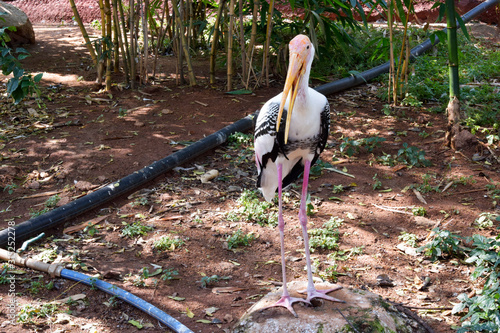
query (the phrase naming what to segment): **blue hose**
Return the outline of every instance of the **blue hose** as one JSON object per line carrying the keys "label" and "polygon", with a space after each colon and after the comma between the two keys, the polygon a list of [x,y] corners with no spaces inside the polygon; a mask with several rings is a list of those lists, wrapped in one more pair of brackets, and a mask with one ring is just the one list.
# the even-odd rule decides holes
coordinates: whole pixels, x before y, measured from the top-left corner
{"label": "blue hose", "polygon": [[62,269],[60,276],[64,278],[83,283],[90,286],[95,287],[107,293],[115,296],[139,309],[160,321],[168,327],[176,332],[183,333],[194,333],[191,330],[175,319],[151,304],[132,294],[124,290],[106,282],[72,270],[66,269]]}

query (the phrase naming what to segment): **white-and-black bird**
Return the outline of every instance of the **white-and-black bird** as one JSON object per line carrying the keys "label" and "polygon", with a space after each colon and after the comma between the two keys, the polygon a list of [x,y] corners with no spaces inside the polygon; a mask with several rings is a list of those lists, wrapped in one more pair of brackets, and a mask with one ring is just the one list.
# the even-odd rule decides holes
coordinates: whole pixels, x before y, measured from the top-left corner
{"label": "white-and-black bird", "polygon": [[[261,190],[266,200],[271,201],[278,189],[279,201],[279,210],[278,225],[280,233],[281,254],[283,278],[283,293],[281,299],[270,307],[279,306],[287,308],[293,315],[297,316],[292,306],[294,302],[304,302],[310,304],[311,299],[318,297],[333,301],[343,302],[325,294],[341,288],[325,290],[317,290],[313,283],[307,227],[306,202],[310,167],[314,164],[325,147],[329,133],[330,117],[330,108],[326,97],[308,86],[310,71],[315,52],[313,45],[308,37],[304,35],[298,35],[289,43],[290,58],[288,71],[284,89],[282,93],[267,101],[260,111],[256,120],[254,145],[258,175],[257,185]],[[308,282],[306,299],[290,297],[286,284],[286,279],[284,249],[284,220],[282,214],[282,189],[297,179],[303,171],[303,184],[301,200],[299,211],[299,220],[302,227],[305,248]],[[284,122],[286,126],[279,126]]]}

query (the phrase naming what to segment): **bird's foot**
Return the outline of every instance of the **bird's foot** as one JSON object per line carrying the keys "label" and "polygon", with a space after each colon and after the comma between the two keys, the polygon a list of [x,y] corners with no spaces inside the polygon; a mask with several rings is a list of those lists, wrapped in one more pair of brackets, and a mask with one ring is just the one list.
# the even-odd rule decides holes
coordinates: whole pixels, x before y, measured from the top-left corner
{"label": "bird's foot", "polygon": [[308,290],[300,291],[298,292],[303,293],[307,292],[307,297],[305,301],[305,302],[310,304],[312,299],[316,298],[320,298],[335,302],[345,303],[345,301],[326,295],[327,294],[331,292],[336,291],[343,288],[342,286],[337,286],[337,287],[329,289],[322,290],[318,290],[314,288]]}
{"label": "bird's foot", "polygon": [[292,297],[288,296],[282,296],[277,302],[272,305],[262,308],[260,311],[274,307],[284,307],[290,311],[294,316],[294,317],[298,317],[292,306],[293,304],[294,303],[299,302],[303,302],[309,304],[310,304],[310,302],[305,300],[306,299]]}

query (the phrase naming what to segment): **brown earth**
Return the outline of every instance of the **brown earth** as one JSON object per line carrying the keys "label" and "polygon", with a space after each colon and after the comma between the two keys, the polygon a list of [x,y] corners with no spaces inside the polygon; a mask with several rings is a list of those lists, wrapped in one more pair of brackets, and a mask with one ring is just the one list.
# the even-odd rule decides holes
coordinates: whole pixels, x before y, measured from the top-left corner
{"label": "brown earth", "polygon": [[[428,113],[427,108],[401,108],[390,117],[382,112],[384,103],[374,95],[380,84],[369,85],[328,96],[333,112],[330,141],[321,159],[355,176],[350,178],[328,170],[313,178],[309,187],[315,212],[310,218],[310,227],[320,227],[334,215],[345,220],[339,231],[341,251],[362,246],[362,253],[344,261],[337,260],[338,282],[346,288],[367,289],[419,313],[435,332],[452,332],[451,325],[458,324],[458,318],[449,312],[459,293],[470,293],[475,289],[469,278],[472,268],[457,260],[431,262],[422,256],[407,255],[396,247],[403,231],[417,235],[421,246],[435,224],[464,236],[480,233],[487,236],[495,235],[494,229],[479,230],[472,225],[480,213],[497,211],[484,186],[499,182],[497,161],[486,148],[453,152],[443,146],[444,115]],[[252,303],[281,282],[279,237],[277,230],[241,219],[232,222],[226,214],[237,211],[241,190],[255,188],[255,170],[251,152],[223,145],[183,166],[184,170],[171,171],[144,186],[141,191],[106,204],[67,223],[64,228],[85,224],[99,216],[106,216],[92,229],[64,235],[62,226],[29,248],[25,255],[33,256],[52,249],[64,264],[88,274],[106,276],[108,281],[152,303],[196,332],[226,332]],[[38,108],[33,100],[14,107],[4,99],[1,108],[2,139],[0,146],[3,191],[0,195],[0,229],[12,221],[17,224],[30,218],[30,213],[41,210],[46,200],[55,193],[66,203],[98,187],[119,179],[182,148],[184,141],[196,141],[253,112],[280,90],[282,84],[277,78],[270,88],[257,89],[252,95],[226,95],[222,80],[216,85],[207,84],[207,63],[202,59],[197,59],[195,71],[201,85],[194,88],[176,85],[174,63],[167,56],[160,63],[161,80],[135,91],[116,85],[110,94],[100,92],[79,31],[74,27],[35,26],[38,44],[27,47],[33,56],[24,61],[25,67],[34,73],[43,72],[42,91],[45,108]],[[7,317],[8,285],[0,285],[0,331],[135,332],[136,328],[128,322],[133,319],[148,325],[147,332],[164,332],[158,322],[142,312],[121,301],[110,307],[110,296],[64,279],[51,279],[48,275],[28,269],[26,273],[17,276],[16,298],[20,305],[39,304],[77,294],[86,294],[85,299],[58,308],[71,311],[70,321],[55,322],[54,317],[34,319],[34,323],[12,326]],[[302,241],[297,216],[298,188],[291,187],[285,204],[287,264],[289,280],[305,279]],[[386,154],[396,154],[404,142],[423,149],[433,166],[425,168],[391,167],[380,164],[376,159]],[[350,158],[338,152],[343,137],[358,139],[377,136],[387,139],[370,153],[364,149]],[[144,280],[146,286],[140,286],[139,272],[145,267],[154,272],[153,264],[178,271],[179,275],[168,283],[156,276]],[[259,236],[249,246],[228,250],[227,237],[239,230]],[[122,235],[123,225],[141,221],[154,229],[143,236],[130,238]],[[182,239],[184,244],[170,251],[153,250],[152,243],[165,235]],[[408,186],[421,186],[426,174],[430,185],[440,190],[423,194],[424,204]],[[316,250],[312,256],[323,273],[332,263],[327,257],[332,251]],[[208,183],[200,183],[199,174],[212,169],[219,170],[219,176]],[[418,219],[408,212],[413,207],[425,207],[427,219]],[[394,286],[379,286],[376,278],[385,275],[391,279]],[[53,290],[32,287],[40,276],[44,285],[53,281]],[[203,275],[222,278],[202,289]],[[232,292],[217,293],[219,287],[236,287]],[[342,184],[347,190],[334,194],[333,187]],[[389,211],[388,207],[405,207],[401,213]],[[430,286],[421,289],[421,281],[430,278]],[[471,158],[475,152],[483,161],[474,163]],[[451,187],[441,193],[450,181],[455,181]],[[377,179],[382,188],[373,189]]]}

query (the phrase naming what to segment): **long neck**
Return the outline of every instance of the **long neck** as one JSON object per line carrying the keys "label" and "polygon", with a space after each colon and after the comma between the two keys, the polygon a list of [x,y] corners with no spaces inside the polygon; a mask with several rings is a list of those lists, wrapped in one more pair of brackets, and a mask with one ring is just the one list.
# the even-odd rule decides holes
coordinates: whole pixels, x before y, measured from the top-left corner
{"label": "long neck", "polygon": [[309,94],[309,80],[311,64],[310,63],[307,65],[307,69],[302,78],[299,84],[298,89],[297,97],[295,103],[298,107],[299,110],[302,109],[300,106],[303,106],[307,101]]}

